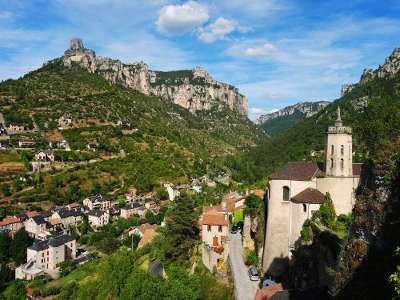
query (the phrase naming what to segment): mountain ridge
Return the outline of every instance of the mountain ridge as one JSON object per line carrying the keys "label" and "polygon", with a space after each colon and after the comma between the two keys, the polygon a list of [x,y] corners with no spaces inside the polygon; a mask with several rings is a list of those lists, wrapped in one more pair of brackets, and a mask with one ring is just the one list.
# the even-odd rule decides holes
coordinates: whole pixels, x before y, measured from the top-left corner
{"label": "mountain ridge", "polygon": [[145,62],[140,62],[129,64],[125,64],[118,60],[109,58],[97,57],[94,51],[89,49],[84,48],[82,40],[78,39],[72,39],[70,43],[70,48],[64,52],[63,60],[64,66],[70,67],[74,64],[78,64],[87,70],[92,73],[98,73],[112,83],[117,83],[140,92],[146,95],[154,95],[170,101],[183,107],[194,113],[199,111],[210,110],[214,107],[221,108],[223,104],[243,115],[248,116],[248,103],[246,97],[239,93],[238,89],[231,85],[214,80],[202,67],[196,67],[191,70],[185,70],[165,72],[149,70],[148,66]]}

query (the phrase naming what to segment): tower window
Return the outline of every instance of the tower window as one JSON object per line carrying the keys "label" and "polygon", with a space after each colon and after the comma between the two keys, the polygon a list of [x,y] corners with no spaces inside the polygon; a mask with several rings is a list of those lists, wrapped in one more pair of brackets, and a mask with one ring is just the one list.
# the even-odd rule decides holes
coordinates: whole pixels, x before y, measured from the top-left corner
{"label": "tower window", "polygon": [[340,163],[341,169],[342,171],[344,168],[344,159],[341,159]]}
{"label": "tower window", "polygon": [[332,159],[330,160],[331,164],[331,168],[335,167],[334,166],[334,160]]}
{"label": "tower window", "polygon": [[341,155],[344,155],[344,145],[341,145]]}
{"label": "tower window", "polygon": [[331,155],[335,154],[334,153],[334,145],[331,145]]}
{"label": "tower window", "polygon": [[289,201],[290,194],[290,190],[289,187],[285,186],[283,188],[283,200],[288,201]]}
{"label": "tower window", "polygon": [[306,212],[307,212],[307,208],[306,204],[303,204],[303,211]]}

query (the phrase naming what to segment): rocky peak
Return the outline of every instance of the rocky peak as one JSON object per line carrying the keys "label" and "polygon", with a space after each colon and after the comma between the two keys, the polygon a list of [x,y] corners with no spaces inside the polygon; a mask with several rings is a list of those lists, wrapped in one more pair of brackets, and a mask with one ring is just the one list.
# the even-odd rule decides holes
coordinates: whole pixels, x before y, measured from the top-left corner
{"label": "rocky peak", "polygon": [[375,78],[390,78],[397,74],[400,70],[400,48],[395,48],[390,56],[386,58],[385,63],[384,65],[380,66],[375,70],[369,69],[365,69],[361,77],[360,83],[364,83]]}
{"label": "rocky peak", "polygon": [[118,60],[108,58],[96,57],[95,52],[91,50],[84,48],[82,40],[74,38],[70,43],[70,48],[64,52],[63,62],[66,67],[71,67],[73,63],[77,63],[82,67],[93,73],[97,73],[101,75],[111,82],[120,84],[148,95],[152,94],[160,97],[166,100],[170,100],[194,113],[198,111],[207,110],[214,108],[221,109],[224,105],[241,114],[247,116],[248,112],[248,108],[247,99],[239,93],[238,89],[228,84],[222,83],[215,80],[202,67],[196,67],[191,70],[174,71],[168,72],[151,71],[144,62],[137,62],[130,64],[125,64]]}
{"label": "rocky peak", "polygon": [[297,112],[304,114],[306,118],[310,117],[318,112],[325,107],[331,103],[327,101],[320,101],[318,102],[300,102],[294,105],[286,107],[275,112],[263,115],[262,115],[256,120],[256,124],[260,125],[270,120],[276,119],[276,118],[284,116],[288,116],[292,115]]}

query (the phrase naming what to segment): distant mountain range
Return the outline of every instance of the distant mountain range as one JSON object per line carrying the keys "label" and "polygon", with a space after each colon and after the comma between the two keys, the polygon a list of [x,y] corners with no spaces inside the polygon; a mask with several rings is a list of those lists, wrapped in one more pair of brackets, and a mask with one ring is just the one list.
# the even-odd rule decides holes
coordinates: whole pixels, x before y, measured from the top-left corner
{"label": "distant mountain range", "polygon": [[288,106],[275,112],[263,115],[262,115],[257,119],[256,124],[261,126],[270,136],[276,136],[288,129],[292,127],[299,121],[307,118],[312,116],[331,103],[327,101],[319,101],[317,102],[301,102],[291,106]]}

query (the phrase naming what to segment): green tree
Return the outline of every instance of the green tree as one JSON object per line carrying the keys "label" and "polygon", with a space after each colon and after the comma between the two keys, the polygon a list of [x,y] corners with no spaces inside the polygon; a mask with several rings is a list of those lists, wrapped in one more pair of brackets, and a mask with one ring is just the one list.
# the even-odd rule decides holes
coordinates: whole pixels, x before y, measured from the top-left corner
{"label": "green tree", "polygon": [[25,262],[26,258],[26,248],[30,246],[32,242],[32,240],[27,233],[24,228],[21,228],[21,229],[17,231],[10,245],[9,253],[11,257],[17,265],[19,265]]}
{"label": "green tree", "polygon": [[9,257],[9,250],[11,243],[12,240],[7,232],[0,232],[0,262],[3,261],[7,261]]}
{"label": "green tree", "polygon": [[11,195],[11,193],[9,185],[6,183],[4,183],[0,185],[0,191],[2,192],[3,196],[5,196],[6,197]]}
{"label": "green tree", "polygon": [[[393,299],[400,299],[400,265],[397,265],[396,270],[394,273],[389,276],[389,282],[393,285],[394,289],[394,295]],[[397,247],[395,254],[396,256],[400,256],[400,247]]]}
{"label": "green tree", "polygon": [[248,215],[254,216],[257,214],[258,208],[261,202],[261,198],[253,194],[250,195],[245,198],[245,203],[246,207],[244,213]]}
{"label": "green tree", "polygon": [[326,226],[329,228],[334,229],[336,218],[336,213],[333,202],[329,193],[326,193],[326,201],[322,204],[321,205],[319,211],[321,223]]}
{"label": "green tree", "polygon": [[5,299],[10,300],[24,300],[26,299],[26,295],[25,286],[22,280],[16,280],[11,283],[3,293],[2,295]]}
{"label": "green tree", "polygon": [[77,267],[72,259],[68,259],[66,260],[60,264],[60,276],[63,277],[67,275]]}
{"label": "green tree", "polygon": [[172,261],[176,263],[186,263],[192,254],[193,248],[198,238],[197,216],[194,209],[194,201],[187,195],[185,194],[175,199],[173,209],[172,207],[171,213],[167,220],[164,235],[165,238],[163,248],[164,258],[168,261]]}

